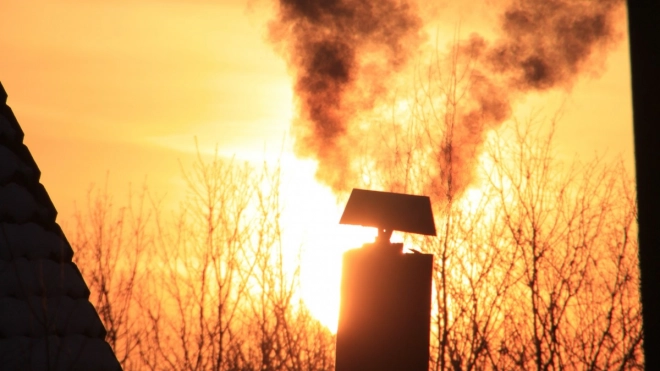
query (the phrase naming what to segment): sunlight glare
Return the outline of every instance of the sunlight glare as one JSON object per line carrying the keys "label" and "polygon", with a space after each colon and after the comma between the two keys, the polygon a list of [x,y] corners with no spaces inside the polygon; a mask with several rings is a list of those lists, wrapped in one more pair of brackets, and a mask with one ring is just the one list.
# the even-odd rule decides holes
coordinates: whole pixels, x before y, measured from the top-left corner
{"label": "sunlight glare", "polygon": [[282,218],[283,240],[284,246],[291,252],[301,249],[301,291],[302,299],[315,317],[332,331],[336,332],[339,310],[341,270],[343,253],[349,249],[361,247],[365,243],[374,241],[377,232],[376,228],[368,228],[357,226],[338,225],[345,204],[337,202],[336,198],[329,188],[320,184],[314,180],[315,162],[287,156],[282,164],[283,170],[282,195],[284,207]]}

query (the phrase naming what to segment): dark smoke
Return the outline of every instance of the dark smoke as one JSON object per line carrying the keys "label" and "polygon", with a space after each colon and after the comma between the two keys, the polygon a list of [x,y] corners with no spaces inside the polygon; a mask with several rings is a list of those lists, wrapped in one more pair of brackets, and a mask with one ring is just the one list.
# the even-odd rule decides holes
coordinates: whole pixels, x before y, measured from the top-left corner
{"label": "dark smoke", "polygon": [[502,21],[503,38],[497,42],[489,52],[488,59],[492,64],[491,72],[505,74],[508,79],[508,86],[523,91],[532,90],[545,90],[561,86],[569,89],[583,70],[589,66],[590,58],[597,52],[609,46],[615,38],[615,25],[624,1],[616,0],[524,0],[515,3],[503,14]]}
{"label": "dark smoke", "polygon": [[473,35],[468,41],[461,43],[461,53],[470,55],[475,62],[469,89],[468,103],[463,106],[458,121],[454,127],[450,143],[442,145],[436,162],[439,169],[438,176],[425,191],[438,193],[443,198],[453,197],[463,191],[472,181],[476,159],[487,131],[498,126],[511,117],[513,102],[525,94],[559,88],[570,90],[579,76],[601,61],[605,53],[617,38],[616,29],[624,4],[622,0],[518,0],[508,6],[501,17],[501,36],[490,44],[479,35]]}
{"label": "dark smoke", "polygon": [[[295,79],[295,90],[299,111],[295,126],[298,154],[319,159],[317,178],[339,192],[358,184],[352,165],[358,155],[354,150],[363,135],[374,131],[360,127],[355,118],[365,111],[369,111],[391,90],[390,81],[422,44],[421,32],[423,25],[414,5],[403,0],[280,0],[278,18],[271,26],[271,38],[283,49]],[[500,19],[500,33],[492,42],[478,35],[457,43],[458,54],[470,56],[469,88],[448,129],[440,134],[452,140],[435,140],[436,147],[425,162],[431,176],[425,191],[444,197],[456,196],[470,184],[477,155],[484,141],[484,134],[510,118],[513,104],[525,94],[559,88],[569,91],[579,76],[600,62],[617,37],[616,27],[621,18],[624,0],[516,0],[507,5]],[[373,155],[388,156],[384,151],[373,151]]]}
{"label": "dark smoke", "polygon": [[295,76],[295,90],[299,112],[294,132],[297,138],[296,149],[299,155],[318,158],[319,162],[317,177],[336,190],[347,189],[355,176],[350,171],[351,154],[347,152],[347,140],[351,122],[359,111],[371,109],[381,96],[387,93],[387,83],[391,75],[404,66],[410,55],[421,43],[420,31],[422,24],[411,5],[404,1],[392,0],[280,0],[278,19],[271,24],[271,37],[275,43],[284,46],[290,68]]}

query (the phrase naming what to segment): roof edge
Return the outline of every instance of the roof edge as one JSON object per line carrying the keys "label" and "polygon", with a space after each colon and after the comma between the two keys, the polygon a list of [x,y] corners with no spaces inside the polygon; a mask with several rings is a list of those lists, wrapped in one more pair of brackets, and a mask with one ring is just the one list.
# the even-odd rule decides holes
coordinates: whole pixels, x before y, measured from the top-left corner
{"label": "roof edge", "polygon": [[0,98],[1,102],[6,104],[6,102],[8,95],[2,84],[1,80],[0,82]]}

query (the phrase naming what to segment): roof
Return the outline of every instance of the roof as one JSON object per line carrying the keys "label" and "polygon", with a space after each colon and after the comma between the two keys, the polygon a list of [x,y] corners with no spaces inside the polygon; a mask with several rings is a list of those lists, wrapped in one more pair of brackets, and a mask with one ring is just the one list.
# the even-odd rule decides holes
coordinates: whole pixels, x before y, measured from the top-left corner
{"label": "roof", "polygon": [[95,309],[89,300],[90,292],[78,268],[72,261],[73,251],[62,230],[56,222],[57,212],[40,180],[40,171],[23,141],[24,134],[10,107],[6,105],[7,94],[0,82],[0,360],[3,370],[122,370],[110,346],[105,340],[106,331]]}

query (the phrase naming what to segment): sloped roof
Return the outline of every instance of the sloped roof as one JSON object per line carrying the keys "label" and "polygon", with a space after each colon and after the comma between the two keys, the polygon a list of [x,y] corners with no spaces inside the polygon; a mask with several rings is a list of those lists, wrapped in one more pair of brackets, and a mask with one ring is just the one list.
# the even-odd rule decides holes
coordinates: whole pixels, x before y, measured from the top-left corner
{"label": "sloped roof", "polygon": [[23,143],[24,134],[10,107],[6,105],[7,94],[0,82],[0,363],[2,370],[122,370],[111,348],[105,340],[106,331],[95,309],[89,301],[90,292],[79,270],[72,261],[73,251],[60,227],[55,221],[57,213],[43,185],[39,182],[40,172],[28,149]]}

